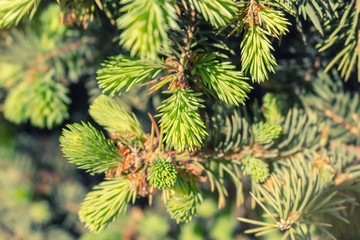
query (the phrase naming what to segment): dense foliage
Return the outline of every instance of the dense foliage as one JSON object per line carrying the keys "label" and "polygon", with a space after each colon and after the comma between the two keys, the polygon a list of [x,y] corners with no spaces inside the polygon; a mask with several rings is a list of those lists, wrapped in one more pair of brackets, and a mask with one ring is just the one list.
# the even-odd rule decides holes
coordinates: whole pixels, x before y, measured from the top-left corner
{"label": "dense foliage", "polygon": [[[2,115],[0,119],[0,162],[5,170],[0,182],[0,199],[5,204],[1,207],[0,238],[33,239],[73,239],[88,230],[99,233],[105,239],[163,239],[167,237],[183,239],[233,239],[235,235],[251,239],[261,236],[265,239],[353,239],[360,236],[356,204],[359,198],[360,156],[360,4],[356,0],[346,1],[251,0],[247,1],[221,0],[56,0],[0,0],[0,98]],[[55,149],[59,146],[64,157],[82,171],[78,173],[60,157],[38,150],[39,146]],[[7,121],[23,126],[12,133]],[[57,173],[47,186],[45,182],[47,173]],[[18,219],[22,211],[30,208],[27,218]],[[92,239],[93,235],[86,233],[80,239]],[[170,226],[166,217],[174,219]],[[32,127],[49,129],[39,131]],[[130,205],[134,206],[123,216]],[[82,225],[77,220],[77,211]],[[154,207],[147,208],[145,202]]]}

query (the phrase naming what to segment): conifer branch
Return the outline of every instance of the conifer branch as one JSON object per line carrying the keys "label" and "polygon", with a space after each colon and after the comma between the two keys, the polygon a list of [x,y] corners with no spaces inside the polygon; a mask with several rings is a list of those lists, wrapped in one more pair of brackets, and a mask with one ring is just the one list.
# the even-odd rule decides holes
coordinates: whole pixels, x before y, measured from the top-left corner
{"label": "conifer branch", "polygon": [[264,117],[267,122],[275,123],[279,123],[282,122],[283,118],[282,116],[280,107],[275,95],[270,93],[268,93],[264,95],[263,99],[264,113],[263,112]]}
{"label": "conifer branch", "polygon": [[241,4],[241,8],[237,18],[234,19],[234,22],[238,21],[238,23],[228,36],[235,32],[239,33],[244,30],[245,30],[244,38],[241,43],[241,49],[242,71],[246,73],[249,72],[253,81],[261,82],[268,79],[268,71],[274,73],[275,71],[274,67],[277,66],[276,61],[271,51],[274,50],[267,36],[279,38],[281,35],[285,35],[288,31],[287,26],[290,25],[282,12],[268,8],[270,7],[259,4],[251,0],[249,4]]}
{"label": "conifer branch", "polygon": [[16,25],[21,21],[19,20],[23,19],[28,13],[30,20],[34,15],[40,2],[40,0],[4,0],[0,1],[0,28],[8,28],[14,25]]}
{"label": "conifer branch", "polygon": [[105,127],[110,132],[125,140],[133,138],[140,143],[146,140],[146,136],[142,129],[140,124],[138,120],[134,114],[130,115],[123,109],[112,99],[109,96],[101,95],[93,101],[90,107],[89,112],[96,122]]}
{"label": "conifer branch", "polygon": [[163,104],[159,108],[160,113],[156,116],[161,116],[160,123],[160,127],[163,127],[164,131],[166,134],[163,140],[168,144],[171,144],[177,152],[183,151],[186,147],[193,151],[195,146],[200,147],[203,139],[207,134],[205,130],[205,125],[200,117],[197,109],[205,107],[200,102],[204,101],[200,99],[201,93],[195,93],[191,90],[187,90],[180,88],[175,88],[177,89],[164,93],[172,93],[173,95],[164,101]]}
{"label": "conifer branch", "polygon": [[129,184],[129,180],[125,177],[120,177],[122,178],[108,179],[94,187],[92,192],[88,193],[84,201],[81,205],[80,209],[79,214],[80,221],[85,223],[86,227],[95,232],[98,232],[102,230],[110,223],[121,213],[126,211],[127,207],[127,203],[133,200],[134,202],[136,195],[133,188],[132,190]]}
{"label": "conifer branch", "polygon": [[278,139],[282,132],[282,128],[281,125],[274,123],[266,122],[265,124],[264,122],[260,122],[255,124],[252,126],[252,131],[254,138],[255,143],[264,144],[269,143],[274,140]]}
{"label": "conifer branch", "polygon": [[61,147],[65,157],[71,162],[76,164],[80,169],[84,169],[88,172],[102,173],[117,166],[121,162],[122,158],[115,145],[112,141],[106,139],[104,135],[93,127],[90,123],[86,124],[87,123],[78,124],[76,123],[71,125],[67,125],[68,129],[64,129],[61,137],[60,138]]}
{"label": "conifer branch", "polygon": [[120,42],[126,49],[130,50],[130,55],[134,56],[138,55],[142,59],[146,58],[151,59],[157,58],[157,56],[160,52],[160,50],[169,51],[169,39],[167,31],[172,30],[179,30],[179,27],[176,21],[178,17],[175,9],[172,5],[170,0],[161,1],[157,0],[122,0],[121,3],[125,5],[120,11],[125,13],[117,20],[117,27],[124,30],[120,36],[121,40]]}
{"label": "conifer branch", "polygon": [[246,82],[247,78],[243,76],[242,72],[234,70],[236,68],[229,62],[221,62],[217,60],[215,54],[208,54],[200,57],[194,62],[194,69],[192,70],[192,74],[198,75],[204,83],[209,89],[214,89],[220,99],[227,103],[237,106],[240,104],[244,104],[245,99],[247,98],[247,94],[251,89],[250,85]]}
{"label": "conifer branch", "polygon": [[176,182],[177,178],[177,171],[175,167],[171,162],[171,158],[169,158],[165,160],[162,155],[159,155],[155,161],[151,164],[151,169],[148,175],[147,179],[151,185],[152,185],[157,188],[162,189],[167,189],[173,187]]}
{"label": "conifer branch", "polygon": [[341,73],[341,76],[348,80],[351,74],[355,68],[358,68],[358,81],[360,81],[359,61],[360,41],[360,24],[359,19],[360,5],[357,1],[353,0],[341,11],[341,15],[331,21],[328,22],[328,29],[330,29],[329,23],[335,23],[336,27],[331,29],[328,36],[322,44],[318,44],[317,46],[320,52],[324,51],[335,46],[341,43],[343,47],[336,55],[328,64],[325,70],[327,72],[339,62],[338,69]]}
{"label": "conifer branch", "polygon": [[24,122],[29,119],[32,125],[42,128],[46,127],[50,129],[63,122],[64,119],[68,118],[67,106],[70,102],[68,95],[68,89],[62,84],[55,81],[52,78],[53,72],[46,75],[35,75],[41,79],[33,82],[22,82],[12,89],[4,104],[5,117],[10,120],[17,123]]}
{"label": "conifer branch", "polygon": [[258,26],[255,26],[247,31],[241,44],[241,48],[242,70],[245,73],[249,72],[252,77],[252,81],[262,82],[268,79],[268,71],[274,73],[275,71],[274,67],[277,66],[276,60],[271,52],[273,49],[269,40],[264,33],[262,29]]}
{"label": "conifer branch", "polygon": [[196,213],[197,205],[202,201],[201,197],[188,182],[180,178],[178,178],[172,191],[171,196],[167,204],[166,208],[170,215],[172,219],[175,219],[177,223],[190,221]]}
{"label": "conifer branch", "polygon": [[168,67],[164,64],[158,63],[153,64],[153,63],[148,62],[120,55],[116,57],[112,57],[109,61],[104,61],[102,69],[98,70],[97,74],[98,74],[97,80],[100,88],[102,88],[104,93],[110,93],[110,96],[114,96],[116,94],[121,94],[126,92],[130,90],[135,84],[142,83],[146,81],[155,79],[158,74],[162,71]]}
{"label": "conifer branch", "polygon": [[237,10],[237,6],[235,1],[231,0],[190,0],[190,5],[194,9],[195,9],[202,14],[205,20],[209,22],[216,28],[218,28],[224,26],[232,19],[235,14]]}

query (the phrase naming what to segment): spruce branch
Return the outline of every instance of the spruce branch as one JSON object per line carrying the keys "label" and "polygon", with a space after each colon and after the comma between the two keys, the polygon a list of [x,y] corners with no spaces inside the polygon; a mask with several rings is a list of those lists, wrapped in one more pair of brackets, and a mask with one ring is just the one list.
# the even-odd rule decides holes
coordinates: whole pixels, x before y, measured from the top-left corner
{"label": "spruce branch", "polygon": [[326,22],[327,20],[331,20],[335,18],[339,17],[337,10],[342,5],[338,4],[337,4],[332,1],[295,1],[293,7],[298,15],[302,15],[304,19],[305,20],[309,19],[313,24],[316,29],[322,35],[324,35],[324,30],[322,24],[322,22]]}
{"label": "spruce branch", "polygon": [[125,56],[119,55],[120,56],[112,57],[109,61],[105,61],[101,66],[105,67],[97,71],[98,76],[97,79],[98,80],[99,88],[103,89],[103,93],[109,93],[111,97],[118,93],[119,95],[128,91],[137,83],[142,83],[146,81],[155,79],[158,74],[162,71],[167,68],[167,66],[155,61],[155,63],[139,60]]}
{"label": "spruce branch", "polygon": [[71,0],[57,0],[58,4],[59,4],[61,9],[60,22],[62,24],[71,25],[75,23],[79,25],[82,24],[83,28],[86,29],[89,23],[93,21],[95,16],[98,17],[99,13],[98,9],[99,10],[103,11],[107,16],[110,20],[112,24],[115,24],[112,13],[110,12],[108,8],[112,1],[106,1],[96,0],[92,1],[84,0],[79,0],[75,1]]}
{"label": "spruce branch", "polygon": [[[256,233],[256,235],[266,234],[269,229],[277,229],[290,232],[298,237],[307,238],[309,229],[304,231],[303,227],[313,225],[321,228],[328,237],[335,237],[321,227],[330,227],[331,225],[326,223],[327,219],[325,215],[319,219],[314,220],[313,216],[316,214],[328,214],[339,218],[346,221],[340,213],[344,208],[345,202],[350,202],[354,200],[346,198],[340,198],[336,187],[331,183],[334,176],[334,171],[330,164],[332,164],[327,157],[320,157],[313,159],[308,159],[302,156],[289,159],[288,163],[276,169],[274,173],[264,184],[256,186],[259,192],[259,196],[252,195],[258,204],[265,210],[275,223],[275,225],[260,221],[256,221],[240,218],[241,221],[251,223],[262,226],[268,226],[268,228],[257,228],[245,231],[248,233]],[[324,175],[325,170],[330,173]],[[279,179],[280,175],[284,179]],[[278,219],[274,218],[278,215]]]}
{"label": "spruce branch", "polygon": [[259,159],[254,156],[248,156],[243,162],[242,166],[242,170],[245,175],[250,175],[257,183],[261,183],[265,181],[269,176],[269,167],[267,163]]}
{"label": "spruce branch", "polygon": [[30,119],[31,124],[37,127],[43,128],[46,127],[50,129],[61,123],[68,117],[67,106],[70,102],[68,95],[68,89],[62,84],[55,81],[52,77],[53,72],[46,75],[38,75],[39,80],[32,82],[23,82],[13,88],[5,101],[4,107],[5,117],[10,120],[17,123],[23,122]]}
{"label": "spruce branch", "polygon": [[160,112],[157,116],[161,116],[160,125],[166,134],[163,140],[168,144],[172,144],[176,151],[179,152],[183,151],[186,147],[193,151],[195,146],[201,146],[203,139],[207,134],[205,130],[205,125],[200,116],[198,109],[204,107],[201,103],[203,100],[198,97],[202,95],[201,93],[195,93],[191,90],[186,90],[181,88],[177,88],[173,91],[163,92],[174,94],[170,97],[162,102],[164,103],[158,108]]}
{"label": "spruce branch", "polygon": [[4,0],[0,1],[0,28],[8,28],[14,25],[17,25],[20,21],[22,19],[27,16],[28,14],[30,19],[32,18],[35,13],[40,2],[40,0]]}
{"label": "spruce branch", "polygon": [[290,25],[290,24],[284,16],[286,15],[280,11],[279,11],[269,8],[265,7],[258,11],[258,17],[259,25],[264,27],[263,28],[267,34],[267,35],[279,38],[279,36],[284,35],[288,32],[288,30],[287,26]]}
{"label": "spruce branch", "polygon": [[[358,1],[352,0],[344,9],[341,13],[341,19],[335,19],[328,23],[329,34],[329,35],[323,43],[317,45],[320,52],[322,52],[330,48],[337,47],[340,43],[343,47],[338,52],[334,58],[329,62],[325,70],[327,72],[339,62],[338,66],[338,70],[341,71],[341,76],[348,80],[352,72],[357,68],[358,70],[358,80],[360,83],[360,69],[359,71],[360,61],[359,62],[360,54],[359,55],[360,48],[360,26],[359,19],[360,5]],[[336,24],[336,28],[333,28],[329,23],[333,23]]]}
{"label": "spruce branch", "polygon": [[275,123],[265,122],[261,122],[254,124],[252,127],[252,133],[254,137],[254,140],[256,143],[263,144],[269,143],[274,140],[278,139],[281,134],[283,130],[281,126],[281,125]]}
{"label": "spruce branch", "polygon": [[250,85],[246,82],[247,78],[240,71],[236,71],[234,66],[229,62],[223,62],[216,59],[216,54],[212,53],[213,54],[207,54],[200,57],[194,62],[194,67],[192,71],[192,75],[198,75],[204,83],[209,89],[214,89],[220,99],[225,102],[238,106],[240,102],[240,104],[244,104],[247,94],[251,89]]}
{"label": "spruce branch", "polygon": [[168,200],[166,208],[172,219],[175,219],[177,223],[190,221],[195,214],[196,216],[197,205],[201,203],[202,199],[201,196],[194,187],[190,185],[190,183],[179,177],[171,191],[171,195],[169,200]]}
{"label": "spruce branch", "polygon": [[27,83],[23,81],[23,83],[18,84],[10,93],[7,97],[4,103],[3,107],[4,117],[9,120],[17,124],[25,122],[28,118],[27,114],[26,113],[26,103],[28,103],[28,100],[25,93],[28,91],[29,87]]}
{"label": "spruce branch", "polygon": [[239,33],[245,29],[245,34],[241,44],[241,52],[242,70],[246,73],[249,71],[253,81],[261,82],[268,79],[268,72],[275,72],[274,67],[277,66],[276,61],[271,51],[274,50],[267,36],[279,38],[281,35],[285,35],[288,32],[287,25],[290,25],[282,12],[271,9],[263,5],[257,4],[252,0],[248,5],[242,6],[237,18],[233,21],[239,20],[238,23],[229,35],[233,34],[235,32]]}
{"label": "spruce branch", "polygon": [[241,44],[241,49],[242,71],[245,73],[249,72],[251,76],[253,81],[262,82],[268,79],[268,71],[274,73],[275,71],[274,67],[278,65],[277,64],[275,58],[271,52],[271,50],[274,50],[269,40],[265,34],[263,29],[258,26],[254,26],[247,31]]}
{"label": "spruce branch", "polygon": [[169,39],[167,31],[172,30],[180,30],[177,21],[178,17],[174,8],[170,0],[122,0],[121,3],[125,5],[120,11],[125,13],[117,20],[117,25],[119,29],[124,29],[120,36],[121,41],[120,42],[126,49],[130,50],[130,55],[133,56],[139,55],[141,59],[147,58],[152,59],[156,58],[162,49],[166,53],[169,49]]}
{"label": "spruce branch", "polygon": [[209,22],[216,28],[218,28],[226,25],[234,16],[236,14],[237,8],[236,2],[232,0],[190,0],[190,6],[194,9],[195,9],[202,14],[205,20]]}
{"label": "spruce branch", "polygon": [[266,93],[263,98],[263,102],[264,112],[263,114],[266,121],[269,122],[274,123],[278,123],[282,122],[283,118],[279,105],[279,104],[276,98],[275,94],[270,93]]}
{"label": "spruce branch", "polygon": [[75,163],[80,169],[84,169],[88,172],[102,173],[117,166],[121,162],[122,158],[115,145],[112,141],[106,139],[103,133],[99,132],[89,123],[78,124],[76,123],[71,125],[67,125],[68,129],[64,129],[60,141],[64,155],[71,163]]}
{"label": "spruce branch", "polygon": [[117,135],[120,139],[128,140],[133,138],[140,143],[146,140],[146,136],[142,129],[140,124],[138,120],[134,114],[129,114],[116,103],[112,98],[105,95],[101,95],[97,97],[91,105],[89,111],[90,114],[97,123],[105,127],[107,131]]}
{"label": "spruce branch", "polygon": [[[8,94],[5,101],[7,105],[5,109],[8,119],[17,123],[24,122],[28,120],[35,126],[41,128],[46,127],[50,129],[57,125],[61,124],[68,116],[68,105],[71,102],[68,96],[68,85],[69,81],[77,82],[84,68],[84,56],[90,53],[87,44],[95,41],[85,37],[75,40],[74,38],[79,36],[79,32],[75,30],[67,32],[67,27],[59,23],[58,15],[60,12],[58,5],[51,4],[39,16],[39,23],[32,28],[28,25],[22,30],[11,29],[7,33],[7,41],[0,41],[0,60],[2,68],[6,68],[7,75],[1,77],[0,84],[7,88]],[[19,96],[18,88],[21,86],[24,96]],[[20,107],[20,103],[24,106]]]}
{"label": "spruce branch", "polygon": [[334,70],[332,75],[326,74],[320,74],[312,83],[313,92],[306,95],[301,98],[304,106],[316,112],[319,116],[321,120],[327,122],[327,128],[329,132],[327,133],[328,137],[346,143],[358,143],[360,134],[360,96],[358,92],[350,93],[349,91],[345,91],[339,75]]}
{"label": "spruce branch", "polygon": [[46,127],[50,129],[55,125],[58,125],[63,122],[64,119],[68,118],[68,114],[67,110],[68,108],[67,104],[70,104],[71,99],[67,96],[68,92],[68,88],[62,84],[53,80],[50,76],[41,81],[37,81],[37,84],[32,85],[33,90],[28,96],[28,105],[26,110],[26,114],[28,115],[31,122],[34,126],[42,127],[42,128]]}
{"label": "spruce branch", "polygon": [[171,157],[166,160],[165,160],[162,155],[157,155],[155,161],[151,164],[151,168],[149,173],[147,179],[151,185],[152,184],[155,187],[161,189],[167,189],[173,187],[176,182],[177,178],[177,171],[175,167],[171,162]]}
{"label": "spruce branch", "polygon": [[84,222],[86,227],[92,231],[97,232],[102,230],[110,223],[115,220],[118,215],[126,211],[127,203],[132,200],[134,201],[136,196],[136,192],[131,188],[129,184],[129,180],[125,177],[118,178],[112,179],[107,179],[98,185],[94,187],[92,191],[86,195],[85,199],[81,206],[79,213],[80,222]]}

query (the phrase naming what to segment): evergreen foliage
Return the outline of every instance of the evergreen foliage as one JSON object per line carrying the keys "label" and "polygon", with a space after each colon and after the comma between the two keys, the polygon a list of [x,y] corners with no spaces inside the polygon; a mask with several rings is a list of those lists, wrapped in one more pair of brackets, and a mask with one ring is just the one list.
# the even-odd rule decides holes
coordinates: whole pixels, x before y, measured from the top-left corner
{"label": "evergreen foliage", "polygon": [[[85,83],[91,92],[89,114],[107,133],[100,132],[90,123],[67,124],[60,138],[60,146],[65,157],[79,168],[93,174],[101,174],[106,177],[87,194],[80,207],[79,218],[91,232],[102,232],[125,211],[129,203],[135,204],[136,198],[145,197],[158,208],[157,198],[160,194],[169,215],[176,223],[189,222],[197,215],[200,219],[180,228],[180,239],[215,238],[221,235],[220,225],[228,225],[224,232],[224,239],[231,239],[236,217],[243,222],[239,227],[252,237],[266,236],[285,239],[342,238],[341,222],[353,224],[358,218],[350,214],[359,196],[360,86],[353,73],[356,68],[360,77],[359,22],[360,6],[357,0],[341,1],[255,0],[245,1],[223,0],[126,0],[80,1],[58,0],[58,5],[32,0],[0,1],[0,28],[9,28],[27,17],[34,21],[24,21],[23,28],[4,30],[0,33],[0,87],[1,109],[6,119],[18,124],[28,121],[34,126],[52,128],[70,116],[67,105],[71,104],[69,86],[73,83]],[[5,177],[0,177],[0,199],[7,195],[29,208],[31,223],[47,225],[52,218],[47,201],[39,201],[34,197],[36,188],[23,184],[7,189]],[[131,222],[129,238],[165,239],[170,227],[159,218],[138,212],[134,206],[129,218]],[[80,201],[76,194],[85,192],[80,186],[71,186],[71,178],[56,189],[56,200],[64,210],[69,203]],[[20,156],[21,165],[17,166],[21,177],[11,178],[12,186],[24,179],[26,167],[33,177],[33,171]],[[215,208],[216,203],[210,200],[215,194],[218,208],[225,208],[224,212],[200,210],[204,205]],[[152,220],[163,226],[151,232],[143,230]],[[243,209],[235,216],[227,213],[232,206]],[[115,39],[119,44],[104,43],[104,38]],[[5,206],[12,206],[13,202],[4,198]],[[203,225],[204,218],[210,218],[212,222]],[[98,22],[92,21],[96,15]]]}
{"label": "evergreen foliage", "polygon": [[146,1],[142,0],[122,0],[121,3],[125,5],[119,11],[126,13],[116,20],[118,28],[123,29],[123,31],[120,36],[120,43],[125,48],[129,50],[131,56],[138,56],[143,59],[146,58],[156,58],[160,51],[160,50],[169,51],[169,39],[167,31],[174,30],[179,30],[179,27],[176,21],[178,17],[175,8],[171,5],[171,1],[167,0],[150,0]]}
{"label": "evergreen foliage", "polygon": [[248,7],[243,9],[240,13],[240,20],[234,31],[240,31],[245,28],[244,38],[241,44],[241,50],[242,70],[246,73],[249,71],[253,81],[261,82],[268,79],[268,71],[275,73],[274,67],[277,66],[275,58],[270,50],[274,50],[267,36],[279,38],[281,35],[285,35],[288,31],[287,26],[289,23],[282,12],[271,9],[262,5],[258,5],[251,2]]}
{"label": "evergreen foliage", "polygon": [[162,105],[159,108],[160,114],[157,116],[161,116],[160,125],[166,134],[164,141],[169,144],[173,145],[177,152],[182,152],[188,143],[188,149],[193,150],[194,146],[201,146],[202,140],[206,135],[205,126],[198,111],[199,108],[204,107],[201,103],[203,100],[199,98],[200,93],[195,93],[191,90],[185,90],[181,88],[177,88],[176,90],[167,93],[174,94],[164,101]]}
{"label": "evergreen foliage", "polygon": [[111,97],[117,94],[121,94],[130,90],[134,85],[138,83],[142,83],[149,79],[153,80],[159,73],[167,67],[159,63],[160,64],[153,64],[149,62],[139,60],[120,55],[121,56],[113,57],[110,61],[106,61],[103,65],[105,67],[99,70],[97,79],[99,83],[99,87],[102,88],[104,93],[110,93]]}
{"label": "evergreen foliage", "polygon": [[282,128],[279,124],[259,122],[253,125],[252,129],[254,137],[254,141],[257,143],[262,144],[270,143],[273,140],[277,139],[280,135],[282,132]]}
{"label": "evergreen foliage", "polygon": [[[66,26],[60,24],[58,20],[52,17],[60,15],[60,9],[55,5],[51,5],[48,9],[41,14],[38,20],[39,24],[36,26],[36,30],[32,30],[30,26],[21,31],[15,29],[11,30],[7,40],[1,38],[0,45],[0,69],[4,71],[4,75],[0,76],[0,87],[6,88],[9,92],[4,105],[4,114],[7,119],[16,123],[22,123],[30,120],[31,124],[40,128],[51,128],[62,123],[64,119],[68,118],[68,105],[72,102],[68,95],[68,89],[69,81],[76,82],[84,69],[79,62],[80,59],[86,58],[86,54],[91,54],[91,50],[87,46],[90,40],[84,37],[77,40],[79,32],[75,30],[68,32]],[[3,3],[10,7],[12,3]],[[27,2],[25,1],[9,1],[12,2]],[[30,1],[34,8],[34,1]]]}
{"label": "evergreen foliage", "polygon": [[89,112],[95,121],[106,128],[106,130],[122,138],[129,140],[133,138],[138,141],[143,142],[146,138],[145,134],[143,131],[135,115],[130,115],[124,110],[111,98],[105,95],[101,95],[96,98],[90,107]]}
{"label": "evergreen foliage", "polygon": [[97,131],[90,123],[83,123],[81,124],[77,124],[67,125],[68,129],[64,130],[60,140],[63,153],[68,158],[70,162],[75,163],[80,169],[85,169],[89,172],[102,173],[118,165],[118,163],[122,160],[122,156],[119,154],[115,145],[112,141],[106,139],[102,132]]}
{"label": "evergreen foliage", "polygon": [[282,115],[280,107],[275,95],[270,93],[266,93],[263,98],[263,104],[264,110],[263,114],[266,121],[272,123],[278,123],[282,121]]}
{"label": "evergreen foliage", "polygon": [[175,219],[177,223],[190,221],[192,218],[192,216],[196,214],[197,206],[201,201],[201,197],[199,195],[188,182],[180,178],[179,177],[175,184],[174,189],[171,194],[170,199],[168,200],[166,208],[170,215],[172,219]]}
{"label": "evergreen foliage", "polygon": [[0,2],[0,28],[7,28],[12,26],[13,25],[17,25],[20,21],[22,19],[29,14],[29,17],[32,18],[40,1],[38,0],[4,0]]}
{"label": "evergreen foliage", "polygon": [[250,175],[257,183],[261,183],[265,181],[268,178],[269,174],[269,168],[267,163],[259,159],[254,156],[255,157],[248,157],[244,160],[242,168],[244,174],[246,175]]}
{"label": "evergreen foliage", "polygon": [[212,0],[209,1],[205,0],[190,0],[191,7],[196,9],[197,11],[201,13],[205,20],[209,22],[216,28],[218,28],[224,26],[229,22],[231,21],[237,10],[237,7],[235,2],[230,0],[222,0],[218,1]]}
{"label": "evergreen foliage", "polygon": [[247,82],[244,81],[248,79],[241,73],[243,72],[232,70],[236,68],[229,62],[219,62],[216,58],[216,54],[207,54],[209,55],[204,55],[194,62],[194,68],[192,72],[200,77],[206,86],[210,89],[214,89],[218,96],[220,100],[233,105],[238,106],[239,103],[244,104],[245,99],[247,96],[247,92],[249,92],[251,88]]}
{"label": "evergreen foliage", "polygon": [[14,87],[8,96],[4,104],[4,114],[7,119],[16,123],[20,123],[30,119],[32,125],[42,128],[46,127],[51,128],[55,125],[62,123],[63,119],[68,117],[67,106],[70,102],[68,95],[67,97],[68,90],[64,85],[54,81],[51,77],[51,73],[41,77],[40,80],[32,83],[28,82],[24,82]]}
{"label": "evergreen foliage", "polygon": [[[322,44],[319,44],[319,51],[323,51],[327,49],[340,44],[345,47],[339,51],[335,57],[330,61],[325,70],[326,72],[335,65],[339,60],[338,70],[341,71],[341,76],[346,78],[345,80],[349,79],[350,75],[355,67],[357,66],[359,72],[359,53],[359,48],[357,45],[357,33],[358,20],[360,9],[360,4],[356,1],[350,1],[347,5],[343,6],[336,12],[341,17],[334,19],[330,20],[334,20],[326,24],[326,29],[329,35]],[[360,81],[360,76],[358,72],[358,81]],[[356,65],[356,61],[358,62]]]}
{"label": "evergreen foliage", "polygon": [[320,74],[318,78],[312,83],[313,87],[313,92],[303,98],[304,105],[317,112],[322,121],[326,121],[328,122],[326,130],[327,134],[329,134],[331,139],[337,139],[343,142],[351,143],[354,142],[359,143],[360,130],[358,117],[360,113],[360,105],[358,93],[351,94],[350,92],[344,90],[344,88],[337,73],[334,73],[334,78],[338,80],[335,83],[330,76],[326,74]]}
{"label": "evergreen foliage", "polygon": [[91,230],[95,232],[101,231],[103,229],[110,223],[114,220],[116,216],[122,212],[126,211],[127,203],[131,201],[136,196],[134,190],[132,190],[129,184],[129,180],[125,177],[120,177],[122,178],[117,178],[103,181],[102,183],[94,187],[92,192],[87,194],[84,201],[81,206],[79,213],[80,220],[86,223],[86,226]]}
{"label": "evergreen foliage", "polygon": [[160,158],[157,158],[151,165],[151,169],[149,174],[148,175],[147,179],[151,185],[152,184],[155,187],[161,189],[167,189],[173,187],[176,182],[177,178],[177,173],[176,169],[172,163],[170,158],[166,160],[164,160],[160,155]]}

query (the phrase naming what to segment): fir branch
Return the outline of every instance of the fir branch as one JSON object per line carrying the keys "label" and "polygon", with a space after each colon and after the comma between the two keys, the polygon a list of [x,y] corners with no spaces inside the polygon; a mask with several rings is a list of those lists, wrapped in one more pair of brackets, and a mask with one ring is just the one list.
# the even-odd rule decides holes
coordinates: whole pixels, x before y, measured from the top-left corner
{"label": "fir branch", "polygon": [[238,147],[246,145],[249,141],[250,135],[250,120],[247,115],[245,111],[233,110],[230,112],[226,111],[220,104],[215,110],[213,116],[208,123],[209,135],[207,138],[207,144],[208,148],[215,152],[219,152],[220,151],[225,153],[234,151]]}
{"label": "fir branch", "polygon": [[262,5],[269,6],[270,6],[281,9],[288,13],[292,15],[295,15],[295,1],[281,0],[258,0],[258,3]]}
{"label": "fir branch", "polygon": [[120,42],[126,49],[130,50],[130,55],[132,56],[139,55],[141,59],[148,58],[156,58],[161,49],[167,52],[169,49],[169,39],[167,31],[172,30],[179,30],[179,27],[176,21],[178,17],[175,9],[172,5],[170,0],[122,0],[121,3],[126,5],[120,9],[124,13],[117,21],[117,27],[124,30],[120,36],[121,41]]}
{"label": "fir branch", "polygon": [[5,62],[0,62],[0,72],[2,72],[2,74],[0,76],[0,87],[7,88],[9,88],[13,86],[18,83],[19,83],[19,79],[25,78],[26,76],[26,72],[25,74],[23,73],[21,65],[13,63]]}
{"label": "fir branch", "polygon": [[142,129],[140,124],[138,120],[134,114],[131,115],[119,106],[113,99],[109,97],[104,95],[98,96],[91,105],[89,111],[90,114],[94,119],[97,123],[105,127],[110,132],[115,134],[121,138],[127,140],[133,138],[140,143],[146,140],[146,136]]}
{"label": "fir branch", "polygon": [[22,19],[28,14],[30,19],[32,18],[35,13],[40,2],[40,0],[4,0],[0,1],[0,28],[8,28],[14,25],[17,25],[20,21]]}
{"label": "fir branch", "polygon": [[120,56],[112,57],[109,61],[105,61],[101,66],[105,67],[97,71],[98,76],[97,79],[98,80],[99,88],[103,89],[103,93],[110,93],[110,96],[114,96],[115,94],[119,94],[119,95],[128,91],[137,83],[142,83],[146,81],[155,79],[158,74],[166,68],[166,66],[159,63],[152,63],[128,57],[122,55],[118,55]]}
{"label": "fir branch", "polygon": [[71,163],[75,163],[80,169],[84,169],[88,172],[102,173],[117,166],[122,159],[122,158],[115,145],[112,141],[106,139],[104,135],[93,127],[90,123],[86,124],[87,123],[78,124],[76,123],[71,125],[67,125],[68,129],[64,129],[60,141],[64,155]]}
{"label": "fir branch", "polygon": [[305,1],[299,0],[293,2],[293,7],[298,16],[302,15],[305,20],[309,19],[313,24],[316,29],[322,35],[324,35],[324,30],[322,24],[323,23],[333,19],[339,17],[339,13],[337,10],[342,7],[340,2],[327,1],[311,0],[312,1],[307,0]]}
{"label": "fir branch", "polygon": [[234,70],[236,68],[229,62],[223,62],[216,59],[216,54],[212,53],[213,54],[207,54],[200,57],[194,62],[194,67],[191,73],[198,75],[209,89],[213,88],[221,100],[227,103],[230,103],[236,106],[240,104],[244,104],[248,92],[250,91],[251,87],[246,81],[247,79],[242,72]]}
{"label": "fir branch", "polygon": [[284,159],[294,155],[305,150],[314,151],[318,150],[321,146],[321,134],[323,130],[325,125],[323,122],[319,122],[319,118],[315,113],[310,111],[308,112],[294,108],[290,109],[287,115],[284,120],[281,124],[282,129],[282,133],[280,137],[276,141],[272,141],[271,143],[266,145],[266,149],[268,153],[263,155],[267,158],[275,157]]}
{"label": "fir branch", "polygon": [[236,14],[237,8],[236,2],[232,0],[190,0],[190,5],[203,15],[204,19],[209,22],[215,27],[218,28],[226,25],[233,17]]}
{"label": "fir branch", "polygon": [[[58,5],[52,4],[43,11],[39,17],[39,21],[36,27],[30,28],[29,24],[23,31],[15,29],[10,31],[8,36],[11,41],[0,42],[1,49],[0,60],[13,63],[22,67],[24,71],[30,71],[29,75],[34,72],[39,73],[54,71],[54,79],[61,81],[68,80],[74,82],[78,81],[79,77],[84,73],[85,65],[90,59],[87,58],[90,54],[93,58],[93,50],[89,45],[95,41],[95,38],[90,38],[83,36],[79,38],[79,31],[74,29],[69,32],[67,27],[59,23],[58,15],[61,13]],[[23,80],[20,75],[20,80]]]}
{"label": "fir branch", "polygon": [[[57,16],[60,12],[58,5],[51,4],[39,17],[39,23],[33,28],[25,27],[24,31],[14,30],[9,31],[7,36],[8,41],[0,41],[0,61],[10,63],[5,66],[9,75],[1,78],[0,82],[7,88],[9,93],[6,102],[8,113],[5,113],[11,121],[20,122],[24,122],[29,119],[34,126],[42,128],[52,128],[56,125],[59,125],[64,119],[68,118],[68,105],[71,101],[68,97],[68,86],[64,84],[69,81],[77,81],[84,68],[83,64],[78,60],[84,58],[84,54],[89,54],[89,50],[85,43],[92,42],[88,39],[82,37],[76,41],[72,38],[78,35],[78,31],[66,32],[67,27],[59,24],[59,20]],[[11,98],[18,94],[16,89],[20,85],[28,85],[28,88],[22,88],[27,99],[17,96],[20,99]],[[20,101],[25,106],[21,110],[19,105]],[[15,72],[11,72],[17,68],[22,70]],[[25,111],[21,114],[19,111]]]}
{"label": "fir branch", "polygon": [[176,193],[171,196],[171,197],[167,204],[167,210],[169,213],[171,218],[176,220],[177,223],[184,222],[189,222],[196,213],[196,209],[197,205],[200,202],[199,197],[193,194],[185,195],[176,194]]}
{"label": "fir branch", "polygon": [[164,101],[162,105],[158,108],[161,113],[156,116],[161,116],[160,123],[160,127],[163,127],[163,130],[166,135],[163,140],[168,144],[172,144],[176,151],[180,152],[184,150],[186,146],[191,150],[193,150],[195,146],[201,146],[203,138],[207,135],[205,129],[205,125],[200,117],[197,109],[205,107],[200,102],[204,101],[199,98],[202,93],[195,93],[191,90],[187,90],[180,88],[176,88],[175,90],[166,92],[164,93],[172,93],[173,95]]}
{"label": "fir branch", "polygon": [[94,187],[92,191],[86,195],[85,199],[81,206],[79,213],[80,222],[84,222],[86,227],[91,231],[98,232],[102,230],[117,217],[120,213],[125,212],[127,207],[127,203],[131,201],[131,199],[135,200],[136,195],[133,189],[130,188],[129,184],[129,180],[125,177],[120,177],[122,178],[107,179],[98,185]]}

